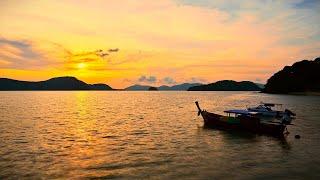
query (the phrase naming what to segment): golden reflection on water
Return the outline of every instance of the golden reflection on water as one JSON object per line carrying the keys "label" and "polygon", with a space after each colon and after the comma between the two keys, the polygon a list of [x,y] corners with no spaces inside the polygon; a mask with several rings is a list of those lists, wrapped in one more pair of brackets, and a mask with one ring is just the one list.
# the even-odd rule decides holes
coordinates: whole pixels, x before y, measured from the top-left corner
{"label": "golden reflection on water", "polygon": [[76,92],[76,98],[75,102],[76,106],[76,110],[79,114],[81,117],[81,115],[85,115],[88,114],[89,111],[88,110],[90,105],[89,102],[91,101],[86,101],[86,100],[88,97],[88,92],[84,91],[79,91],[81,92]]}
{"label": "golden reflection on water", "polygon": [[[314,158],[306,159],[306,154],[316,155],[320,149],[319,133],[320,123],[314,119],[320,118],[319,99],[270,95],[248,92],[120,92],[78,91],[76,92],[0,92],[1,99],[0,104],[0,179],[9,178],[64,178],[136,178],[186,178],[231,177],[252,178],[258,173],[266,173],[266,177],[292,171],[298,167],[308,174],[310,169],[318,169],[310,165],[309,161],[320,161]],[[268,137],[243,134],[237,134],[203,128],[202,118],[197,115],[194,100],[198,100],[202,108],[218,113],[229,108],[244,108],[249,104],[255,104],[261,101],[270,101],[283,103],[298,114],[304,117],[303,121],[297,117],[298,126],[289,127],[292,134],[299,132],[303,137],[309,137],[304,141],[296,141],[290,138],[284,143]],[[306,145],[314,149],[304,150]],[[312,122],[314,128],[309,127]]]}

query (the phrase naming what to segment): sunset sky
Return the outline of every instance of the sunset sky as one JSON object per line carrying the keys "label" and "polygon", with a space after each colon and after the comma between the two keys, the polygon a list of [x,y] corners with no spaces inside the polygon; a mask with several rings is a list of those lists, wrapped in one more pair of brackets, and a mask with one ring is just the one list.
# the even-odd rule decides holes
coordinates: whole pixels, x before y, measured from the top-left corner
{"label": "sunset sky", "polygon": [[304,59],[313,59],[320,56],[320,0],[227,0],[134,0],[100,1],[96,0],[86,1],[46,1],[0,0],[0,77],[12,78],[22,80],[43,80],[58,76],[74,76],[88,83],[106,83],[115,88],[122,88],[133,84],[170,85],[186,82],[197,82],[208,83],[223,79],[246,80],[263,83],[274,73],[293,62]]}

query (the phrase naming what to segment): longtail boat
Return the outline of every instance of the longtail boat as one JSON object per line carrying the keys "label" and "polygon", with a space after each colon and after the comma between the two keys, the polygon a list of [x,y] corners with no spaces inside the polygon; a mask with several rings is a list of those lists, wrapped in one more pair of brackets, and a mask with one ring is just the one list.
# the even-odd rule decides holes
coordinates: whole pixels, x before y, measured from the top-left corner
{"label": "longtail boat", "polygon": [[272,136],[277,137],[283,137],[289,133],[286,126],[291,124],[290,120],[283,118],[280,122],[274,121],[262,121],[259,117],[257,112],[253,112],[245,110],[231,110],[223,111],[228,114],[226,116],[209,112],[201,109],[198,102],[195,103],[198,109],[198,116],[202,116],[204,120],[204,126],[217,129],[228,130],[236,130],[245,131],[258,134],[263,134]]}
{"label": "longtail boat", "polygon": [[[263,116],[276,117],[281,117],[285,115],[289,115],[292,119],[296,114],[291,111],[288,109],[282,110],[282,104],[272,103],[267,103],[261,102],[258,106],[252,107],[247,108],[247,110],[253,112],[257,112],[261,115]],[[276,109],[273,109],[274,108]]]}

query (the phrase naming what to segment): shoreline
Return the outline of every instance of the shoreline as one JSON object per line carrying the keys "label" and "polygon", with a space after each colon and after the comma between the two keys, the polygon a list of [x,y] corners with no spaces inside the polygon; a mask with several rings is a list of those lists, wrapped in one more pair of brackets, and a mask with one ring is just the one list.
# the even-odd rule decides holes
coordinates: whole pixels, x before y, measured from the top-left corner
{"label": "shoreline", "polygon": [[260,93],[270,94],[285,95],[292,95],[307,96],[320,96],[320,92],[314,91],[297,92],[281,93],[270,93],[261,91]]}

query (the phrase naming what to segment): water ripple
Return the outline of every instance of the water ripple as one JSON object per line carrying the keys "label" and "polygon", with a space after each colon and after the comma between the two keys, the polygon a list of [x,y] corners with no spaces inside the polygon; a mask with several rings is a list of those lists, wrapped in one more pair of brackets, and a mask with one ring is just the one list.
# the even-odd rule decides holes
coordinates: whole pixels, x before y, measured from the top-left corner
{"label": "water ripple", "polygon": [[[320,97],[314,96],[302,96],[270,95],[252,92],[97,92],[20,92],[0,92],[0,179],[99,179],[103,178],[138,179],[188,179],[235,178],[243,179],[292,178],[301,177],[317,179],[320,161],[318,154],[320,150]],[[255,104],[264,101],[281,103],[298,114],[295,120],[296,126],[288,127],[291,134],[285,142],[274,138],[243,133],[233,133],[203,128],[203,120],[196,115],[197,111],[194,104],[195,99],[200,101],[201,106],[209,111],[220,112],[229,108],[244,108],[249,104]],[[300,134],[303,139],[297,140],[292,137],[296,134]]]}

